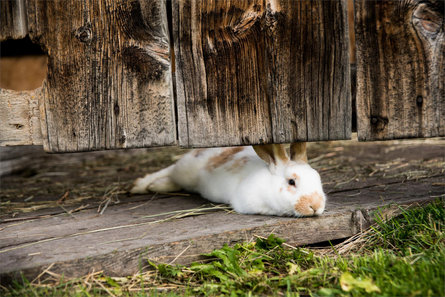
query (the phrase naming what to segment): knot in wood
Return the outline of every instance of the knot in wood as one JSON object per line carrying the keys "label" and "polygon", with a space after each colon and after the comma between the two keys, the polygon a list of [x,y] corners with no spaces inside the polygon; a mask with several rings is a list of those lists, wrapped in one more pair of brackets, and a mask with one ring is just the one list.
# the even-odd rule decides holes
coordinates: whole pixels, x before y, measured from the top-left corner
{"label": "knot in wood", "polygon": [[415,28],[420,29],[421,32],[425,34],[429,37],[435,37],[440,31],[444,21],[444,9],[443,0],[442,1],[421,3],[414,9],[412,17],[412,21]]}
{"label": "knot in wood", "polygon": [[76,38],[80,41],[84,43],[88,43],[91,42],[92,38],[92,35],[91,24],[87,24],[78,28],[75,33]]}
{"label": "knot in wood", "polygon": [[120,136],[119,141],[120,145],[124,145],[126,142],[126,136],[125,135],[121,135],[121,138]]}
{"label": "knot in wood", "polygon": [[416,103],[419,107],[420,106],[423,104],[423,98],[420,94],[419,97],[418,95],[416,99]]}
{"label": "knot in wood", "polygon": [[24,125],[22,124],[14,124],[12,125],[16,128],[14,129],[20,130],[24,128]]}
{"label": "knot in wood", "polygon": [[389,121],[387,117],[377,116],[371,116],[370,122],[371,120],[372,129],[375,131],[383,131],[387,125]]}
{"label": "knot in wood", "polygon": [[114,108],[114,113],[117,117],[118,116],[120,112],[120,108],[118,104],[119,103],[115,103]]}

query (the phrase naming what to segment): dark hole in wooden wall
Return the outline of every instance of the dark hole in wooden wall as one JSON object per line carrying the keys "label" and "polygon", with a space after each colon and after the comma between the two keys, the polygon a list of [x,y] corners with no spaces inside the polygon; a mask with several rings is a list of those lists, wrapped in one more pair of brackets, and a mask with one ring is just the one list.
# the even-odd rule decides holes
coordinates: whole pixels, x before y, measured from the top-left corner
{"label": "dark hole in wooden wall", "polygon": [[0,57],[15,56],[39,55],[45,55],[45,54],[38,44],[33,43],[28,36],[22,39],[10,39],[0,42]]}
{"label": "dark hole in wooden wall", "polygon": [[35,89],[41,86],[46,76],[47,70],[47,57],[43,50],[36,44],[31,41],[29,37],[26,37],[22,39],[12,40],[13,39],[6,40],[0,43],[0,88],[16,90],[18,91]]}
{"label": "dark hole in wooden wall", "polygon": [[352,114],[351,116],[352,126],[351,128],[352,132],[357,132],[357,121],[356,100],[356,93],[357,75],[357,71],[356,64],[351,64],[350,68],[351,78],[351,96]]}
{"label": "dark hole in wooden wall", "polygon": [[168,23],[169,40],[170,48],[170,57],[172,81],[172,87],[174,104],[175,122],[176,131],[176,135],[179,135],[178,124],[178,113],[177,106],[176,83],[176,74],[175,76],[176,65],[174,49],[173,41],[173,37],[172,10],[172,1],[170,0],[166,0],[166,8]]}
{"label": "dark hole in wooden wall", "polygon": [[357,132],[357,122],[356,101],[356,81],[357,83],[356,75],[357,77],[356,68],[356,58],[355,35],[355,28],[354,23],[355,25],[354,8],[354,0],[348,0],[348,18],[350,54],[350,60],[351,68],[350,66],[351,80],[351,97],[352,113],[351,117],[352,121],[352,132]]}

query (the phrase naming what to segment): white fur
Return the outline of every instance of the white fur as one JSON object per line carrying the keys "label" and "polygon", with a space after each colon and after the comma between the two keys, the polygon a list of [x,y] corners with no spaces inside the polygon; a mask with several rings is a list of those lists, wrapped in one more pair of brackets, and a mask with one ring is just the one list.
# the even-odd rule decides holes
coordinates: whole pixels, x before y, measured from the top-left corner
{"label": "white fur", "polygon": [[[135,184],[131,192],[136,193],[143,193],[149,190],[159,192],[166,192],[178,190],[182,188],[188,191],[197,192],[210,201],[229,204],[238,212],[248,214],[262,214],[286,216],[299,216],[306,215],[296,212],[295,206],[303,195],[309,195],[316,192],[321,196],[323,201],[320,207],[316,209],[315,214],[320,214],[324,211],[325,199],[319,174],[306,163],[290,161],[269,165],[259,158],[252,147],[245,147],[227,162],[215,168],[209,168],[210,160],[224,152],[225,148],[212,148],[199,151],[199,153],[192,151],[183,156],[177,163],[165,169],[136,180]],[[288,192],[288,181],[294,174],[298,175],[297,185]],[[239,160],[243,161],[241,166],[235,166]]]}

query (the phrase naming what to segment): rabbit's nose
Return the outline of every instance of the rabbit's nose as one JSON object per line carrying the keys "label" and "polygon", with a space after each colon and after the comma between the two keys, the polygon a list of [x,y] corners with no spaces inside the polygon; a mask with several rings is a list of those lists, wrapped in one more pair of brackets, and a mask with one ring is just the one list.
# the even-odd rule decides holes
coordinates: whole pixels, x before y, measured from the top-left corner
{"label": "rabbit's nose", "polygon": [[313,192],[313,193],[301,196],[299,200],[294,206],[295,211],[300,215],[307,216],[311,216],[317,214],[321,214],[324,210],[324,204],[325,204],[323,195],[317,192]]}

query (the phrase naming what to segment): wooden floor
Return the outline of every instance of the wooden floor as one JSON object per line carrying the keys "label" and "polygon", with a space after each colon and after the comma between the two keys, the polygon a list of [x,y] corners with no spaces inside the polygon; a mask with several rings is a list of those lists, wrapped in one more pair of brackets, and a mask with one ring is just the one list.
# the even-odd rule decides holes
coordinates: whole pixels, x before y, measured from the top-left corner
{"label": "wooden floor", "polygon": [[51,271],[69,276],[79,276],[101,270],[110,275],[129,275],[147,267],[147,259],[169,263],[185,263],[198,260],[200,255],[226,243],[230,245],[240,241],[246,241],[273,233],[283,238],[291,245],[303,245],[348,237],[368,227],[376,213],[391,216],[400,211],[396,205],[409,205],[426,202],[445,196],[445,139],[433,139],[425,141],[400,141],[369,143],[358,143],[353,141],[312,144],[309,148],[310,163],[320,171],[328,197],[327,211],[321,216],[312,218],[290,218],[237,214],[224,205],[213,205],[198,196],[185,193],[136,195],[131,196],[126,192],[133,179],[171,163],[181,151],[176,148],[51,155],[28,151],[29,165],[25,169],[1,178],[0,253],[0,275],[4,283],[17,276],[21,270],[30,280],[50,266]]}

